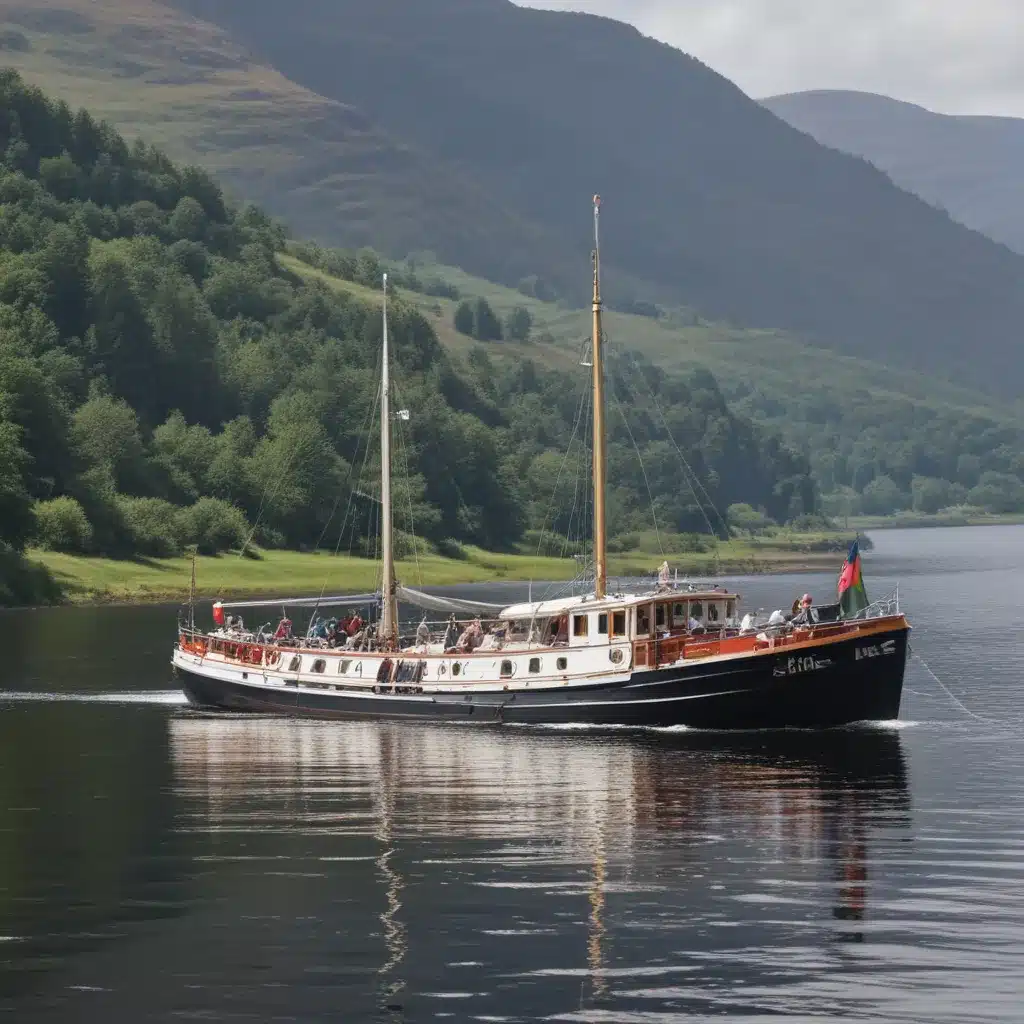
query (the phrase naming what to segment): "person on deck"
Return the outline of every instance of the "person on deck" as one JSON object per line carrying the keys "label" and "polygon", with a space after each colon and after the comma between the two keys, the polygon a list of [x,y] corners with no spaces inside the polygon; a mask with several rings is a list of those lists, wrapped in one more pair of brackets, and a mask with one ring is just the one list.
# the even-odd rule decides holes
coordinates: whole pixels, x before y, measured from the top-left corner
{"label": "person on deck", "polygon": [[363,621],[356,611],[350,610],[350,617],[346,628],[346,632],[349,636],[353,636],[361,630],[363,626]]}
{"label": "person on deck", "polygon": [[470,652],[482,643],[483,637],[482,625],[479,619],[475,619],[463,631],[458,640],[456,646],[461,651]]}
{"label": "person on deck", "polygon": [[279,622],[273,638],[275,640],[281,640],[290,639],[292,635],[292,621],[286,617],[282,617]]}
{"label": "person on deck", "polygon": [[804,594],[800,601],[800,612],[791,620],[793,625],[798,626],[814,626],[819,620],[819,615],[816,609],[813,608],[813,601],[810,594]]}
{"label": "person on deck", "polygon": [[416,644],[426,648],[430,640],[430,631],[425,616],[417,627],[416,636]]}
{"label": "person on deck", "polygon": [[454,613],[452,613],[447,623],[442,643],[443,650],[447,652],[452,650],[457,641],[458,631],[457,625]]}
{"label": "person on deck", "polygon": [[665,589],[669,588],[671,580],[670,573],[670,569],[667,560],[664,560],[658,571],[658,584],[659,588]]}
{"label": "person on deck", "polygon": [[550,637],[550,642],[554,644],[568,643],[568,614],[564,613],[552,619],[549,629]]}

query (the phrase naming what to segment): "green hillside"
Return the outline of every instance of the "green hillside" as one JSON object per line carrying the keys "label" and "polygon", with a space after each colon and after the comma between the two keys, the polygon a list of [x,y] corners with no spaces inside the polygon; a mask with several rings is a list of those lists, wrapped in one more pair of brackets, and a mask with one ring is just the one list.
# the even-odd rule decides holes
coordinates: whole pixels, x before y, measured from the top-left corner
{"label": "green hillside", "polygon": [[[611,313],[605,318],[613,353],[635,352],[671,373],[710,369],[733,407],[808,456],[827,511],[835,515],[882,514],[913,508],[924,513],[967,502],[1002,512],[1024,509],[1024,404],[1001,403],[973,390],[807,346],[779,332],[748,331],[703,321],[694,326],[689,310],[663,310],[659,317]],[[400,280],[413,280],[421,291],[402,291],[431,321],[442,343],[462,361],[485,357],[498,364],[531,362],[565,371],[579,364],[590,330],[590,312],[547,303],[446,266],[421,260],[392,265]],[[486,299],[502,322],[517,308],[528,310],[532,324],[528,341],[508,339],[484,345],[454,330],[455,311],[462,299]],[[288,269],[376,302],[376,296],[358,283],[324,272],[333,254],[298,244],[280,260]],[[424,290],[442,292],[452,287],[460,298],[424,294]]]}
{"label": "green hillside", "polygon": [[585,301],[590,191],[605,193],[610,302],[620,310],[655,301],[733,324],[773,328],[846,354],[899,364],[1015,399],[1021,394],[1019,325],[1024,319],[1024,262],[902,191],[864,162],[826,149],[773,116],[699,62],[604,18],[519,8],[502,0],[304,0],[296,6],[264,0],[36,0],[0,0],[0,43],[5,61],[54,94],[89,106],[132,136],[143,133],[176,157],[208,167],[237,196],[258,200],[302,236],[352,248],[367,244],[396,258],[429,248],[442,260],[511,285],[530,278],[578,303]]}
{"label": "green hillside", "polygon": [[371,245],[400,255],[424,245],[424,239],[456,232],[468,246],[484,247],[497,232],[509,248],[529,251],[556,245],[550,234],[508,212],[497,197],[484,191],[462,171],[392,136],[354,106],[315,94],[284,77],[216,26],[195,19],[153,0],[0,0],[0,63],[16,69],[25,80],[74,105],[82,105],[111,122],[130,139],[141,137],[163,148],[174,159],[198,163],[217,175],[235,196],[263,204],[300,236],[327,237],[349,246]]}
{"label": "green hillside", "polygon": [[[900,189],[867,162],[828,149],[780,120],[702,63],[621,23],[584,14],[521,8],[505,0],[305,0],[295,6],[273,0],[169,0],[174,6],[215,22],[290,79],[323,96],[354,104],[392,135],[445,162],[457,165],[508,208],[586,254],[590,209],[579,193],[597,191],[605,197],[611,301],[658,298],[745,326],[784,328],[842,352],[911,367],[928,365],[935,375],[970,382],[1013,398],[1024,390],[1019,328],[1024,319],[1024,258],[953,222],[947,215]],[[497,229],[480,252],[441,232],[423,242],[443,259],[513,285],[504,235]],[[574,263],[564,263],[564,246],[515,263],[519,276],[541,275],[570,297],[586,299]]]}
{"label": "green hillside", "polygon": [[[47,98],[8,70],[0,78],[0,598],[21,601],[38,586],[18,554],[29,542],[57,551],[123,557],[169,557],[192,544],[205,554],[257,544],[277,548],[376,553],[379,511],[374,415],[379,389],[380,317],[370,295],[293,265],[281,229],[256,207],[229,205],[213,177],[195,166],[180,166],[141,142],[130,145],[110,126]],[[427,313],[398,295],[391,311],[396,399],[412,416],[395,422],[399,551],[408,559],[433,548],[458,558],[463,544],[574,555],[589,532],[588,377],[523,360],[493,360],[476,348],[468,359],[442,345]],[[609,427],[609,529],[618,536],[655,526],[675,548],[708,544],[683,533],[725,526],[715,510],[748,503],[778,521],[813,513],[817,500],[806,460],[732,411],[707,370],[685,376],[632,360],[612,368],[612,392],[636,391],[638,398],[615,405]],[[353,275],[366,287],[381,280],[382,267],[370,251],[352,258]]]}

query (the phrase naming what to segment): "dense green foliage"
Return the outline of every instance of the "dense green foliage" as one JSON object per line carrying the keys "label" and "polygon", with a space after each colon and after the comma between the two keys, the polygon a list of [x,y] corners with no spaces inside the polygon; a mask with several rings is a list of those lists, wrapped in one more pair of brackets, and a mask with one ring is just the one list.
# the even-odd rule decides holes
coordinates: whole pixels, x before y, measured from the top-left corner
{"label": "dense green foliage", "polygon": [[[476,217],[438,217],[429,237],[396,253],[430,247],[453,264],[510,284],[535,274],[551,280],[560,294],[586,301],[578,268],[590,245],[587,207],[591,188],[605,193],[609,302],[625,309],[631,299],[687,305],[704,315],[746,325],[785,328],[852,354],[920,367],[1009,396],[1020,395],[1024,379],[1017,338],[1024,318],[1024,258],[952,221],[945,213],[901,190],[868,162],[826,148],[787,125],[699,61],[609,19],[484,0],[306,0],[300,17],[278,0],[174,0],[174,5],[226,28],[232,37],[297,83],[325,97],[356,107],[384,131],[477,183],[487,200]],[[344,241],[344,218],[319,229],[327,240]],[[536,228],[531,245],[522,224]]]}
{"label": "dense green foliage", "polygon": [[[0,77],[0,495],[3,540],[13,552],[32,540],[61,551],[167,555],[190,543],[207,553],[241,546],[252,532],[264,544],[372,549],[377,517],[371,423],[377,393],[381,326],[378,307],[283,271],[274,256],[285,246],[282,230],[254,207],[230,208],[212,177],[197,168],[179,167],[142,143],[129,146],[108,126],[46,99],[8,72]],[[586,532],[580,425],[586,382],[526,363],[494,366],[480,348],[464,366],[452,363],[424,315],[398,297],[391,308],[397,401],[412,411],[411,423],[395,420],[396,448],[404,469],[396,493],[399,527],[437,541],[452,537],[493,548],[511,545],[528,529]],[[650,495],[664,526],[699,529],[711,504],[751,501],[775,517],[798,515],[815,504],[806,462],[730,413],[710,373],[676,381],[647,365],[621,365],[614,380],[625,410],[610,430],[613,530],[644,525]],[[681,461],[672,436],[692,468],[700,502],[680,486]],[[350,270],[371,283],[381,265],[365,252]],[[641,392],[653,398],[648,407],[630,396]]]}
{"label": "dense green foliage", "polygon": [[954,506],[971,506],[990,512],[1024,512],[1024,424],[979,412],[972,414],[895,396],[886,398],[855,390],[793,395],[786,402],[759,386],[740,386],[727,389],[736,409],[782,432],[791,445],[809,454],[815,479],[823,497],[823,509],[831,515],[887,515],[908,509],[929,515]]}

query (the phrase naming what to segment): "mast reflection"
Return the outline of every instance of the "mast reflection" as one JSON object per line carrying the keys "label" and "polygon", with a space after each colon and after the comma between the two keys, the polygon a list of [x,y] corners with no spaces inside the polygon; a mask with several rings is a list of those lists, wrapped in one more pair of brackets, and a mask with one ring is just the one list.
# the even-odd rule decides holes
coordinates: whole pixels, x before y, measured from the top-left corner
{"label": "mast reflection", "polygon": [[[805,883],[832,887],[824,918],[838,940],[858,941],[869,910],[870,847],[881,831],[907,829],[911,821],[907,773],[898,733],[861,731],[732,735],[647,733],[602,735],[394,723],[335,723],[181,715],[170,722],[177,791],[215,835],[247,821],[329,843],[333,853],[350,847],[373,863],[386,951],[377,969],[381,1004],[394,1014],[416,993],[415,973],[444,976],[444,953],[434,928],[454,899],[478,899],[447,937],[464,951],[502,933],[480,922],[504,910],[472,886],[493,885],[513,891],[514,918],[547,933],[560,930],[565,914],[552,899],[536,899],[551,871],[536,864],[579,865],[583,881],[557,894],[575,903],[586,938],[571,951],[561,942],[552,955],[575,957],[591,1001],[606,998],[618,977],[608,948],[628,892],[668,892],[686,907],[709,901],[707,880],[730,870],[732,882],[744,881],[744,844],[755,843],[762,857]],[[501,882],[479,881],[486,868],[455,868],[461,864],[501,866]],[[416,880],[412,885],[396,866],[400,850],[404,861],[416,856]],[[365,905],[373,896],[360,892],[350,898]]]}

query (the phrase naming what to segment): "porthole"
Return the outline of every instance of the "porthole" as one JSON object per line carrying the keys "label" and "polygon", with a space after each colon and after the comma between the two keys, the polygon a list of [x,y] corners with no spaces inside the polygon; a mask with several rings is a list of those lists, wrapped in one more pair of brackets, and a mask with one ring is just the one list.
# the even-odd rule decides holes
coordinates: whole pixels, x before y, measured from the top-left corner
{"label": "porthole", "polygon": [[458,662],[454,662],[452,666],[452,673],[453,677],[459,676],[461,671],[461,666]]}
{"label": "porthole", "polygon": [[351,665],[351,659],[343,659],[339,662],[339,666],[338,670],[339,674],[347,674]]}
{"label": "porthole", "polygon": [[503,678],[507,678],[512,676],[514,672],[514,666],[512,660],[502,660],[500,668],[500,676]]}
{"label": "porthole", "polygon": [[535,674],[540,672],[541,668],[541,658],[531,658],[529,662],[529,672]]}
{"label": "porthole", "polygon": [[293,672],[301,671],[301,657],[295,654],[290,661],[288,671]]}
{"label": "porthole", "polygon": [[320,674],[324,673],[326,667],[326,663],[325,659],[317,659],[312,663],[311,672]]}
{"label": "porthole", "polygon": [[556,664],[558,670],[562,671],[566,670],[567,666],[567,657],[558,657]]}
{"label": "porthole", "polygon": [[612,649],[609,654],[611,662],[615,664],[620,664],[623,660],[624,655],[622,649]]}

